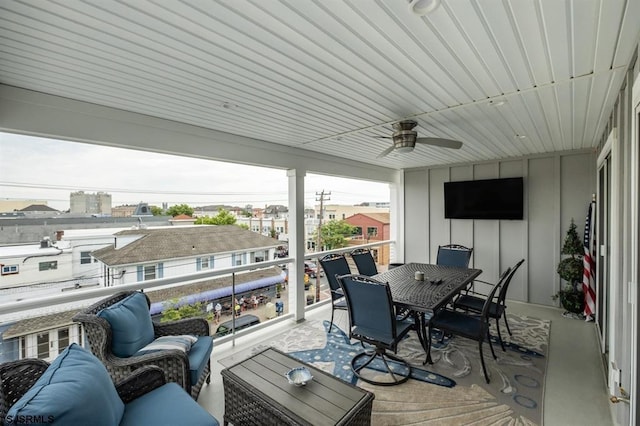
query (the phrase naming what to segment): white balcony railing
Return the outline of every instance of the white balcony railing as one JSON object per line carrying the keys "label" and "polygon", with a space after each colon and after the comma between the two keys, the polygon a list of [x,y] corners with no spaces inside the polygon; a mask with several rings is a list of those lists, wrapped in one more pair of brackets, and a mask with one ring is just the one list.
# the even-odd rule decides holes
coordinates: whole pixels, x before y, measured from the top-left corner
{"label": "white balcony railing", "polygon": [[[179,288],[214,278],[232,277],[232,292],[229,300],[234,301],[236,297],[236,276],[242,273],[295,263],[295,258],[279,258],[273,260],[239,266],[209,270],[174,277],[170,277],[108,287],[72,290],[53,295],[48,295],[0,304],[0,333],[7,325],[19,321],[60,312],[81,309],[101,299],[121,291],[132,290],[142,290],[147,291],[171,288]],[[46,345],[55,348],[61,345],[66,346],[70,340],[82,342],[81,334],[71,328],[62,329],[61,334],[56,341],[47,340],[45,334],[50,331],[35,328],[30,339],[21,338],[18,345],[0,344],[0,359],[4,361],[21,358],[30,354],[40,354]],[[394,242],[388,240],[320,252],[309,253],[304,256],[304,260],[311,259],[315,260],[332,253],[345,253],[358,248],[374,248],[388,245],[391,253]],[[286,309],[281,315],[245,329],[218,338],[218,342],[233,341],[238,335],[255,332],[275,322],[292,318],[293,314]],[[331,301],[328,286],[322,290],[320,299],[313,298],[313,303],[305,307],[306,310],[322,306]],[[297,284],[293,281],[286,286],[287,291],[303,291],[304,286]],[[289,295],[283,299],[288,306],[288,300],[293,300]],[[236,317],[231,315],[223,320],[232,320]],[[317,285],[318,281],[311,280],[310,284]],[[7,350],[18,353],[6,353]],[[56,329],[50,332],[59,333]]]}

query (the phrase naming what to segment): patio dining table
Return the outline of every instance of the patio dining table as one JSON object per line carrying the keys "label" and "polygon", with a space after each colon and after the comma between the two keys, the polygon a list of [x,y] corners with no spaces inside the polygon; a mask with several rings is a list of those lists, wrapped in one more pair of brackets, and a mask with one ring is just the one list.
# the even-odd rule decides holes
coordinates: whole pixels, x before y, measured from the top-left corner
{"label": "patio dining table", "polygon": [[[429,319],[434,312],[448,304],[455,295],[482,273],[482,269],[452,267],[423,263],[408,263],[375,275],[371,278],[388,283],[394,303],[398,308],[411,311],[415,320],[419,325],[418,330],[418,336],[426,354],[425,363],[431,363],[430,352],[430,338],[427,334],[427,327]],[[424,273],[424,280],[416,279],[416,272]]]}

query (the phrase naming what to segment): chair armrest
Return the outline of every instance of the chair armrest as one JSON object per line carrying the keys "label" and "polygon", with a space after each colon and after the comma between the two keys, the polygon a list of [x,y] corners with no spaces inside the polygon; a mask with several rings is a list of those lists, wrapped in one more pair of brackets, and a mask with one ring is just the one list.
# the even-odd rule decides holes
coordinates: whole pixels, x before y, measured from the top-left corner
{"label": "chair armrest", "polygon": [[485,299],[488,295],[487,294],[475,291],[468,289],[465,291],[465,295],[474,295],[483,296]]}
{"label": "chair armrest", "polygon": [[156,338],[161,336],[174,335],[183,335],[210,336],[210,327],[208,321],[203,318],[189,318],[187,319],[178,320],[165,323],[160,323],[154,322],[154,333]]}
{"label": "chair armrest", "polygon": [[7,362],[0,365],[0,424],[4,424],[5,417],[8,411],[35,383],[49,366],[47,362],[37,359],[24,359],[20,360]]}
{"label": "chair armrest", "polygon": [[165,384],[166,382],[164,373],[160,367],[149,365],[133,371],[130,376],[122,380],[116,384],[116,389],[120,397],[125,404],[130,402],[139,397]]}
{"label": "chair armrest", "polygon": [[187,354],[179,350],[159,350],[140,355],[123,358],[117,357],[110,353],[106,357],[107,368],[114,367],[120,371],[120,377],[124,376],[124,370],[128,371],[135,370],[148,365],[153,365],[161,368],[165,375],[166,380],[170,382],[175,382],[186,389],[190,389],[189,362]]}

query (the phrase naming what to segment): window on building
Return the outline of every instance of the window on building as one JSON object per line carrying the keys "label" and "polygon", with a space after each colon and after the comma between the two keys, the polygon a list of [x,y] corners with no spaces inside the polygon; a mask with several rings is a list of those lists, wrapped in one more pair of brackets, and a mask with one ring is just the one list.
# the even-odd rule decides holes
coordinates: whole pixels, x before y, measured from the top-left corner
{"label": "window on building", "polygon": [[69,346],[69,328],[65,328],[63,329],[59,329],[58,332],[58,353],[62,352],[65,348]]}
{"label": "window on building", "polygon": [[361,235],[363,234],[362,227],[356,226],[355,229],[356,227],[355,235]]}
{"label": "window on building", "polygon": [[201,269],[209,269],[209,259],[208,257],[205,257],[201,258]]}
{"label": "window on building", "polygon": [[145,265],[144,268],[144,280],[152,280],[156,278],[156,265]]}
{"label": "window on building", "polygon": [[24,359],[27,358],[27,349],[26,336],[21,336],[19,340],[20,350],[20,355],[21,353],[20,359]]}
{"label": "window on building", "polygon": [[51,261],[47,262],[40,262],[39,265],[39,271],[54,270],[56,270],[58,265],[57,261]]}
{"label": "window on building", "polygon": [[19,272],[19,265],[2,265],[1,272],[2,275],[18,274]]}
{"label": "window on building", "polygon": [[328,215],[330,220],[332,220],[336,219],[336,215],[334,214],[330,214]]}
{"label": "window on building", "polygon": [[92,261],[90,251],[81,251],[80,254],[80,264],[90,264]]}
{"label": "window on building", "polygon": [[233,266],[240,266],[244,264],[245,262],[245,253],[236,253],[232,254],[232,262]]}
{"label": "window on building", "polygon": [[259,251],[254,253],[254,263],[262,262],[266,260],[265,259],[268,253],[267,253],[264,251]]}
{"label": "window on building", "polygon": [[49,348],[50,344],[49,337],[49,331],[37,334],[37,357],[40,359],[45,359],[49,357]]}
{"label": "window on building", "polygon": [[370,237],[368,238],[377,236],[378,227],[367,227],[367,236]]}

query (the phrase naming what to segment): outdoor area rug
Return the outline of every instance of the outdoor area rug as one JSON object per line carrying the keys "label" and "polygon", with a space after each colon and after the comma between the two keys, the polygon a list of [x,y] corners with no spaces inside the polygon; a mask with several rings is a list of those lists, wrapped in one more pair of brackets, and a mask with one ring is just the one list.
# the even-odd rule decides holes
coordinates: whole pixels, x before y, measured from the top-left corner
{"label": "outdoor area rug", "polygon": [[492,383],[486,384],[481,367],[477,342],[457,337],[445,337],[441,344],[438,336],[434,335],[432,351],[433,365],[423,365],[425,354],[415,334],[411,333],[399,344],[398,355],[414,365],[412,380],[398,386],[375,386],[359,380],[351,372],[350,362],[355,355],[363,350],[359,341],[350,342],[344,331],[335,326],[328,332],[329,321],[311,321],[286,331],[268,341],[219,361],[223,366],[228,367],[269,346],[275,347],[305,362],[375,393],[372,418],[372,425],[419,425],[423,424],[454,425],[470,424],[479,425],[501,424],[518,425],[531,425],[542,424],[542,407],[550,322],[528,317],[510,315],[508,319],[514,336],[508,336],[502,323],[501,331],[507,335],[506,353],[502,351],[499,342],[493,341],[498,361],[492,358],[488,344],[484,344],[485,361]]}

